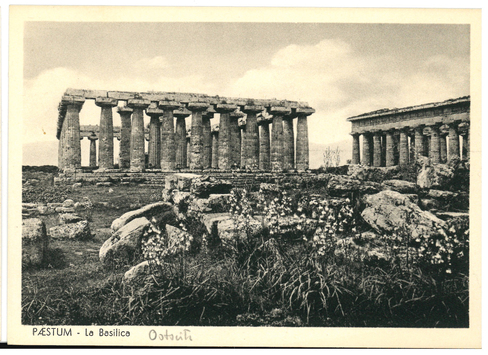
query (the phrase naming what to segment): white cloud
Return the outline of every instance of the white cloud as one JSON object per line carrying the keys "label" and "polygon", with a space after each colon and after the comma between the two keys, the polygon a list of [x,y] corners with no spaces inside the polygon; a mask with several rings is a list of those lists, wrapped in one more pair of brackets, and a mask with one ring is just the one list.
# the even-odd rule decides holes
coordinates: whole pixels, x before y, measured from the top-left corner
{"label": "white cloud", "polygon": [[430,57],[418,66],[418,70],[413,72],[412,68],[403,68],[398,58],[387,56],[365,56],[355,52],[348,43],[338,39],[326,39],[315,45],[290,45],[278,51],[267,66],[257,69],[249,70],[229,87],[229,95],[250,97],[271,98],[306,101],[318,111],[309,120],[309,135],[311,142],[326,143],[347,139],[351,124],[346,121],[348,117],[377,109],[407,106],[443,100],[469,94],[469,61],[458,58],[449,58],[445,56]]}
{"label": "white cloud", "polygon": [[134,68],[138,70],[148,70],[161,69],[165,69],[170,67],[170,64],[167,59],[161,56],[155,56],[157,57],[149,58],[143,58],[139,60],[134,63]]}

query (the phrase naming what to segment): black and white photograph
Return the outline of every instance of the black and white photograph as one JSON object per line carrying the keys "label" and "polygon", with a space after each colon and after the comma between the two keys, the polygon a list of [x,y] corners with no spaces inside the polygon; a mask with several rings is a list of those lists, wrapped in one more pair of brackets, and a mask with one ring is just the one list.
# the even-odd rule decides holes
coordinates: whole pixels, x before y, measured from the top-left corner
{"label": "black and white photograph", "polygon": [[[429,347],[428,331],[441,330],[431,339],[435,347],[477,347],[481,342],[481,251],[481,108],[479,71],[481,10],[423,9],[415,15],[407,10],[356,9],[200,8],[47,7],[11,6],[11,40],[20,39],[11,52],[10,120],[9,205],[9,326],[18,327],[13,341],[33,343],[181,346],[207,345],[244,346],[240,335],[273,332],[273,337],[249,340],[248,346],[388,346]],[[390,339],[367,338],[373,328],[391,335]],[[400,331],[416,335],[403,338]]]}

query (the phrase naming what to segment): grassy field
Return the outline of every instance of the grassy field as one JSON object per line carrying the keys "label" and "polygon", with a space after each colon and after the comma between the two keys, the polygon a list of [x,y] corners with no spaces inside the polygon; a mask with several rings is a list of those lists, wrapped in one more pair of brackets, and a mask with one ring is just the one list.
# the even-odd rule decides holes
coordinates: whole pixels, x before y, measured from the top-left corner
{"label": "grassy field", "polygon": [[[271,228],[244,240],[238,240],[231,251],[222,247],[202,248],[165,259],[160,267],[154,266],[153,274],[137,285],[129,286],[122,282],[124,272],[132,265],[121,265],[117,270],[104,268],[98,258],[99,248],[110,235],[109,227],[113,220],[128,211],[160,199],[161,189],[148,186],[119,186],[107,187],[85,186],[73,190],[69,188],[56,192],[47,173],[24,173],[25,178],[37,178],[36,193],[25,191],[24,202],[33,202],[36,197],[60,203],[66,197],[78,202],[87,197],[93,204],[93,208],[81,214],[89,220],[94,237],[91,241],[51,240],[48,259],[43,268],[24,270],[22,280],[22,323],[37,325],[183,325],[250,326],[411,327],[469,327],[468,264],[460,262],[447,271],[446,266],[426,264],[427,256],[417,262],[401,263],[393,247],[385,259],[373,257],[365,258],[368,244],[360,239],[348,245],[354,236],[351,221],[358,216],[336,217],[337,223],[346,232],[321,234],[320,238],[303,241],[303,233],[295,230],[281,235],[273,235]],[[291,197],[282,196],[273,204],[268,206],[267,215],[298,212]],[[235,199],[231,209],[245,223],[248,207],[244,199]],[[188,223],[188,231],[198,235],[201,225]],[[57,223],[55,217],[45,217],[47,228]],[[396,241],[394,247],[410,247]],[[387,237],[380,242],[393,246]],[[364,228],[355,223],[354,228]]]}

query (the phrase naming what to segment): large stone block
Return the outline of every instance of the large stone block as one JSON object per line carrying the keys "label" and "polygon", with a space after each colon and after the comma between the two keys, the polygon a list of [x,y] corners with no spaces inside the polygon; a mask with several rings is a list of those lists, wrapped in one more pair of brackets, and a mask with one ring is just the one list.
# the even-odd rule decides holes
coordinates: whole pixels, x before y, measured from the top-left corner
{"label": "large stone block", "polygon": [[446,223],[428,211],[423,211],[406,196],[394,191],[386,190],[373,195],[366,196],[364,200],[367,207],[363,211],[361,215],[366,222],[378,233],[391,233],[398,229],[402,229],[411,237],[415,239],[421,237],[435,235],[444,233],[443,227],[446,228]]}
{"label": "large stone block", "polygon": [[85,221],[81,221],[74,223],[69,223],[53,227],[49,229],[49,233],[52,239],[70,239],[83,240],[90,239],[92,236],[88,222],[89,221],[83,220]]}
{"label": "large stone block", "polygon": [[46,227],[43,221],[37,218],[33,218],[29,219],[24,219],[22,223],[22,267],[36,267],[41,266],[45,258],[48,246],[49,239],[46,231]]}
{"label": "large stone block", "polygon": [[381,186],[383,190],[391,190],[396,191],[402,193],[410,194],[410,193],[414,194],[418,192],[418,186],[414,183],[403,180],[400,180],[393,179],[389,180],[386,180],[382,182]]}
{"label": "large stone block", "polygon": [[327,187],[328,191],[331,196],[347,196],[352,193],[369,194],[376,193],[381,190],[381,186],[379,183],[368,181],[363,181],[356,179],[351,178],[347,176],[332,175],[328,181]]}
{"label": "large stone block", "polygon": [[140,250],[141,240],[145,232],[151,228],[151,222],[145,217],[139,217],[132,220],[120,228],[107,240],[104,243],[100,249],[99,254],[100,261],[105,265],[112,266],[129,263],[134,259],[136,252]]}
{"label": "large stone block", "polygon": [[145,217],[149,219],[160,214],[171,211],[174,212],[174,206],[167,202],[155,202],[157,203],[150,204],[136,210],[128,212],[113,221],[111,227],[112,231],[116,231],[129,222],[136,218]]}

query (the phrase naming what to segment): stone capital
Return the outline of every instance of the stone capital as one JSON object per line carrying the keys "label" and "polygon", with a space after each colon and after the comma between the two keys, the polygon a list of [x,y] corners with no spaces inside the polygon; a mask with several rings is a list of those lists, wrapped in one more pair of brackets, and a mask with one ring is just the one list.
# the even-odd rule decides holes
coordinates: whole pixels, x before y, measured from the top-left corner
{"label": "stone capital", "polygon": [[68,96],[66,95],[62,97],[61,103],[64,105],[75,105],[80,107],[84,104],[85,100],[85,98],[80,96]]}
{"label": "stone capital", "polygon": [[150,107],[146,108],[146,114],[149,116],[153,116],[158,117],[163,115],[164,114],[164,110],[154,107]]}
{"label": "stone capital", "polygon": [[459,134],[463,136],[469,133],[469,123],[467,122],[463,122],[459,124],[458,127]]}
{"label": "stone capital", "polygon": [[285,116],[291,113],[291,109],[287,107],[279,106],[271,106],[269,109],[269,113],[273,115]]}
{"label": "stone capital", "polygon": [[95,104],[100,107],[113,107],[117,106],[118,100],[116,99],[111,98],[107,97],[97,97],[95,100]]}
{"label": "stone capital", "polygon": [[257,113],[262,112],[265,108],[264,106],[256,105],[246,105],[242,107],[241,111],[247,114],[252,113]]}
{"label": "stone capital", "polygon": [[133,111],[133,109],[127,106],[120,106],[117,108],[117,112],[120,114],[124,114],[127,113],[131,114]]}
{"label": "stone capital", "polygon": [[247,121],[245,117],[240,117],[238,120],[238,126],[241,127],[245,127],[247,123]]}
{"label": "stone capital", "polygon": [[132,108],[135,109],[143,109],[147,108],[150,104],[150,101],[145,99],[133,98],[134,99],[129,99],[127,103],[127,106]]}
{"label": "stone capital", "polygon": [[96,135],[94,135],[86,137],[91,141],[95,141],[99,139],[98,138]]}
{"label": "stone capital", "polygon": [[233,104],[218,104],[215,106],[215,110],[219,113],[229,113],[236,110],[237,109],[237,105]]}
{"label": "stone capital", "polygon": [[209,104],[208,103],[198,102],[189,102],[187,105],[188,109],[193,112],[205,111],[209,106]]}
{"label": "stone capital", "polygon": [[441,126],[440,125],[439,132],[441,136],[443,136],[447,135],[449,132],[449,125],[445,124]]}
{"label": "stone capital", "polygon": [[166,111],[167,110],[173,110],[177,109],[181,107],[181,104],[175,101],[169,101],[163,100],[165,101],[159,101],[159,108]]}
{"label": "stone capital", "polygon": [[176,117],[184,118],[189,116],[191,115],[191,111],[189,111],[186,107],[182,106],[179,107],[179,108],[173,111],[173,115]]}
{"label": "stone capital", "polygon": [[303,107],[297,107],[295,111],[297,115],[303,116],[308,116],[315,113],[316,112],[315,109],[308,107],[309,108]]}

